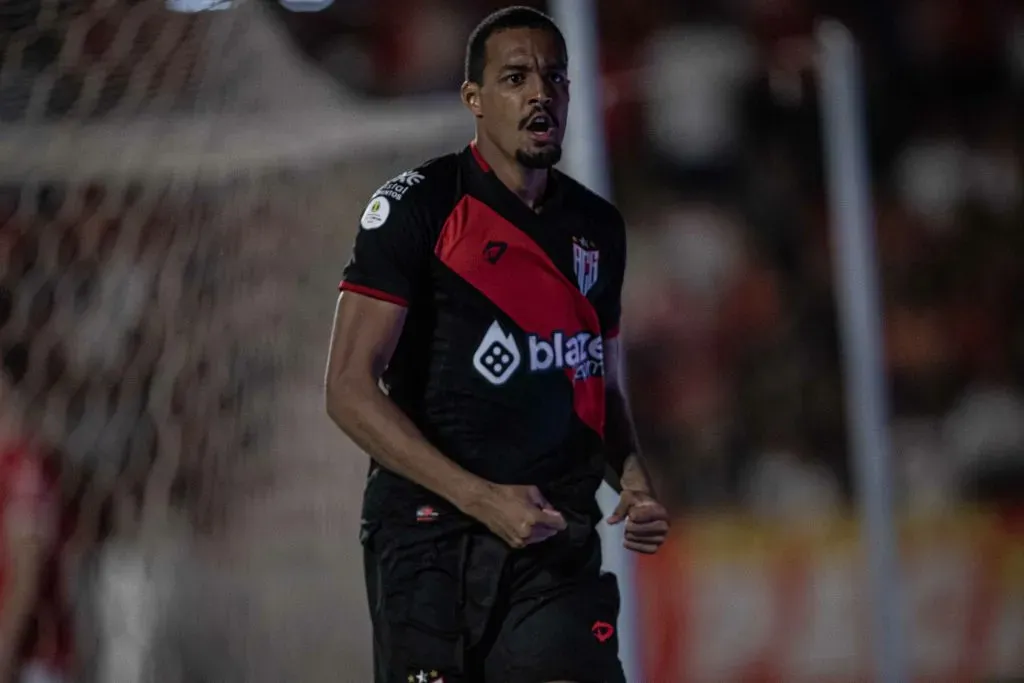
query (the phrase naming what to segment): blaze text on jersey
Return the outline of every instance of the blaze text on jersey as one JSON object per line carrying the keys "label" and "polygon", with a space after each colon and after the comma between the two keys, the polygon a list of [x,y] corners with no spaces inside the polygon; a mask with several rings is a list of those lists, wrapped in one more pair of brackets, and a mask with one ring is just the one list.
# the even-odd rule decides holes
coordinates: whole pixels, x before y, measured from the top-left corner
{"label": "blaze text on jersey", "polygon": [[572,369],[574,381],[582,381],[592,377],[602,377],[604,373],[603,360],[603,337],[585,331],[568,335],[556,330],[549,341],[531,333],[528,337],[530,371],[544,371],[554,368],[562,370]]}

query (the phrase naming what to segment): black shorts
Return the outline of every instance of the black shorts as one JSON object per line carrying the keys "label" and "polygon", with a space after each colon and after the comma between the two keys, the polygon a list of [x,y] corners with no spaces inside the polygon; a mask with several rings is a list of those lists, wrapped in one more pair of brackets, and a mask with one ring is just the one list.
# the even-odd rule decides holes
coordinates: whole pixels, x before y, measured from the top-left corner
{"label": "black shorts", "polygon": [[619,608],[619,594],[615,575],[601,572],[600,537],[591,529],[582,543],[569,544],[558,537],[516,552],[484,530],[425,534],[416,528],[380,527],[365,540],[365,568],[373,627],[375,683],[546,683],[557,680],[578,683],[624,683],[625,678],[619,658],[616,626]]}

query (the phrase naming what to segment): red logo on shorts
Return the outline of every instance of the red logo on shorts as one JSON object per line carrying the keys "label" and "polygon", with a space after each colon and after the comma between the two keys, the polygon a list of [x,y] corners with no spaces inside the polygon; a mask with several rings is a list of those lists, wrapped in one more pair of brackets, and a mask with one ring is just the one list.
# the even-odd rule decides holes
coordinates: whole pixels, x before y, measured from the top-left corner
{"label": "red logo on shorts", "polygon": [[599,642],[604,643],[613,636],[615,631],[613,626],[607,622],[597,621],[592,625],[592,633]]}
{"label": "red logo on shorts", "polygon": [[416,514],[417,522],[431,522],[436,520],[439,515],[439,513],[432,507],[428,505],[427,506],[423,506],[417,509]]}

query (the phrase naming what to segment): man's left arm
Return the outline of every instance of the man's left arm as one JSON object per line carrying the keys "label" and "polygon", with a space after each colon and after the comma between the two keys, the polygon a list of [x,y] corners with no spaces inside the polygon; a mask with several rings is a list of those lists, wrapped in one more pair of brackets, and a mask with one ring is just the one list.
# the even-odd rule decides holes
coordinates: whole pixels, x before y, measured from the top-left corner
{"label": "man's left arm", "polygon": [[602,328],[606,397],[605,446],[607,465],[606,481],[620,494],[619,504],[607,521],[611,524],[625,523],[625,547],[638,552],[654,553],[664,541],[668,531],[669,521],[666,509],[659,503],[651,474],[644,460],[638,441],[628,399],[624,355],[619,335],[622,293],[626,260],[625,225],[620,216],[616,216],[617,248],[609,252],[610,280],[596,305]]}
{"label": "man's left arm", "polygon": [[624,361],[619,339],[616,337],[604,340],[606,399],[605,443],[608,471],[607,481],[620,495],[619,503],[607,522],[613,525],[625,522],[624,544],[627,549],[649,554],[657,551],[666,538],[669,528],[669,516],[665,507],[658,502],[653,480],[640,450],[629,404],[625,382]]}
{"label": "man's left arm", "polygon": [[606,482],[619,494],[624,490],[642,491],[654,496],[654,487],[650,473],[643,460],[628,399],[628,392],[625,382],[624,361],[618,336],[603,340],[605,372],[606,417],[605,422],[605,444],[607,463]]}

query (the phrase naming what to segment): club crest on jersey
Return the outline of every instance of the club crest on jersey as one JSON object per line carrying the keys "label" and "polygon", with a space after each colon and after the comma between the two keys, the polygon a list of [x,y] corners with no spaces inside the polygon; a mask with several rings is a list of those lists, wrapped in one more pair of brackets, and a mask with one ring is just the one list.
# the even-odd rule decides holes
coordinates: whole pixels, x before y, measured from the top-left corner
{"label": "club crest on jersey", "polygon": [[597,282],[599,270],[599,252],[594,243],[583,238],[573,237],[573,267],[579,289],[585,297]]}

